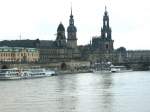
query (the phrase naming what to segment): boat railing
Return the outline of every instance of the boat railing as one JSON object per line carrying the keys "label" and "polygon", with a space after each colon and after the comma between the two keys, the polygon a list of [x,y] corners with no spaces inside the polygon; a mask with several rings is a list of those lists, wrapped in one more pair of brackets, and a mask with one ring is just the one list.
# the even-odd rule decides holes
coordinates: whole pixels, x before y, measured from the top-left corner
{"label": "boat railing", "polygon": [[0,75],[4,74],[2,75],[7,74],[17,74],[15,75],[21,74],[26,72],[27,73],[34,74],[39,73],[37,74],[42,74],[48,72],[47,70],[43,68],[36,69],[30,68],[32,69],[23,69],[13,68],[11,69],[0,69]]}

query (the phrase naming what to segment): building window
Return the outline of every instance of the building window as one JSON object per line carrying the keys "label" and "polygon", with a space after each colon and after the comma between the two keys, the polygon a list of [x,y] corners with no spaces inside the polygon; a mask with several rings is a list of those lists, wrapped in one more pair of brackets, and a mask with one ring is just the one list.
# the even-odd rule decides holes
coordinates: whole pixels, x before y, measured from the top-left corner
{"label": "building window", "polygon": [[107,43],[106,45],[106,49],[110,48],[109,47]]}

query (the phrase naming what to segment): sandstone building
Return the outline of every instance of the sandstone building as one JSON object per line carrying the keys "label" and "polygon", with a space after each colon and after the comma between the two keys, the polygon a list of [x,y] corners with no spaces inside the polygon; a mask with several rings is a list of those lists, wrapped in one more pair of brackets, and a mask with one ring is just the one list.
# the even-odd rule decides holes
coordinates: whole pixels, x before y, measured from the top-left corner
{"label": "sandstone building", "polygon": [[0,47],[0,62],[2,63],[6,62],[4,63],[11,63],[9,62],[14,63],[33,63],[38,61],[39,59],[39,53],[38,49],[34,48],[30,48],[14,47]]}

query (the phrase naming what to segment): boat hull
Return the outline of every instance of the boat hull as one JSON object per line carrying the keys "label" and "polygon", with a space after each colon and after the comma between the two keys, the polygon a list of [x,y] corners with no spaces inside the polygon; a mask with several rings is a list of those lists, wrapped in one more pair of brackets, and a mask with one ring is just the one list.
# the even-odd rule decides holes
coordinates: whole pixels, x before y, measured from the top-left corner
{"label": "boat hull", "polygon": [[5,70],[1,70],[0,75],[0,80],[15,80],[28,79],[39,78],[52,76],[52,75],[56,73],[53,71],[47,71],[44,69],[36,69],[32,70],[34,69],[30,69],[26,70],[28,69],[24,70],[26,69],[21,70],[15,69],[9,69]]}
{"label": "boat hull", "polygon": [[0,80],[17,80],[28,79],[41,78],[45,77],[49,77],[51,76],[47,76],[43,75],[44,76],[40,75],[37,75],[33,76],[24,76],[26,77],[22,76],[14,76],[10,77],[12,76],[8,77],[0,77]]}

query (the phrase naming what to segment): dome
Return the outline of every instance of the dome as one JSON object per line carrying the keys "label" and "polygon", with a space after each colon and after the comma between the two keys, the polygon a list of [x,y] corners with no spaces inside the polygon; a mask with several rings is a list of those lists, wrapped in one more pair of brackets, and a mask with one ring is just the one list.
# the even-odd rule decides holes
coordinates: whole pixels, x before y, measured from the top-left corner
{"label": "dome", "polygon": [[67,32],[77,32],[77,30],[75,26],[74,25],[70,25],[67,29]]}
{"label": "dome", "polygon": [[126,52],[126,48],[125,47],[121,47],[117,49],[117,52]]}
{"label": "dome", "polygon": [[57,31],[65,31],[65,29],[62,23],[60,23],[57,29]]}

